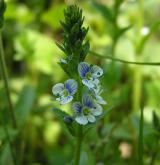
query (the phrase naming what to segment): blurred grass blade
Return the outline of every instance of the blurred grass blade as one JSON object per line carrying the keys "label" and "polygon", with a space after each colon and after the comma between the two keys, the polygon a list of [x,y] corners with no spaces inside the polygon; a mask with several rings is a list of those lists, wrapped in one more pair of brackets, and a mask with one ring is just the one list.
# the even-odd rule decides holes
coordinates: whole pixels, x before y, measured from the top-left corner
{"label": "blurred grass blade", "polygon": [[33,87],[31,86],[25,86],[22,90],[19,96],[19,99],[15,107],[16,117],[18,124],[19,125],[25,124],[24,123],[28,117],[32,108],[33,103],[35,98],[35,91]]}
{"label": "blurred grass blade", "polygon": [[114,20],[111,9],[104,5],[96,2],[92,2],[93,6],[101,13],[103,17],[111,23],[115,22],[114,21]]}
{"label": "blurred grass blade", "polygon": [[143,116],[143,112],[144,108],[141,108],[140,120],[139,125],[139,130],[138,145],[138,165],[143,165],[143,118],[144,120]]}
{"label": "blurred grass blade", "polygon": [[4,0],[0,0],[0,30],[3,26],[4,20],[4,14],[6,7],[6,2],[5,4]]}
{"label": "blurred grass blade", "polygon": [[127,26],[123,28],[119,28],[117,32],[117,38],[121,37],[124,33],[128,31],[132,26],[133,25],[128,25],[130,26]]}
{"label": "blurred grass blade", "polygon": [[145,44],[146,46],[146,42],[150,39],[152,35],[160,29],[160,21],[158,20],[159,21],[155,21],[149,28],[150,32],[149,30],[149,33],[142,38],[140,43],[138,47],[138,51],[137,49],[138,52],[142,52],[142,49],[143,51]]}
{"label": "blurred grass blade", "polygon": [[153,125],[157,132],[160,132],[160,120],[157,115],[155,111],[154,110],[152,114],[153,118]]}

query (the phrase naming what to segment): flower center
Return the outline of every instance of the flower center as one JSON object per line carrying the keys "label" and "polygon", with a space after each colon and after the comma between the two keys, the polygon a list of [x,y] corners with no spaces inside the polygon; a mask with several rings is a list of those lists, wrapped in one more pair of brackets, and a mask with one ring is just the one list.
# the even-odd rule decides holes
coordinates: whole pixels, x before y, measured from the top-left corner
{"label": "flower center", "polygon": [[87,73],[86,74],[86,79],[90,80],[91,78],[91,73],[89,72]]}
{"label": "flower center", "polygon": [[90,113],[90,109],[88,107],[84,107],[83,110],[84,115],[88,115]]}
{"label": "flower center", "polygon": [[63,94],[64,97],[67,97],[69,94],[67,90],[68,89],[64,89]]}

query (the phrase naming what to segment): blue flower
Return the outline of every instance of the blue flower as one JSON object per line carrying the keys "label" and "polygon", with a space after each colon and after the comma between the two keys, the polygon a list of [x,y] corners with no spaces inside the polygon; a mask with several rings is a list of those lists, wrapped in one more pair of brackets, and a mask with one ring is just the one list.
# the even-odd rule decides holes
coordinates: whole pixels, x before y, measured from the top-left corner
{"label": "blue flower", "polygon": [[99,82],[98,78],[102,76],[103,75],[103,71],[99,66],[95,65],[89,65],[89,64],[85,62],[81,62],[78,66],[78,70],[79,74],[82,79],[82,83],[89,88],[89,89],[94,87],[94,83],[96,83],[93,81],[97,81]]}
{"label": "blue flower", "polygon": [[95,80],[94,82],[94,86],[95,87],[91,88],[91,92],[92,92],[96,102],[99,104],[105,105],[106,104],[108,103],[99,95],[101,94],[103,90],[102,91],[101,86],[98,80],[97,83]]}
{"label": "blue flower", "polygon": [[70,80],[65,81],[64,85],[63,83],[59,83],[53,86],[52,91],[55,96],[57,96],[56,100],[60,102],[60,104],[66,104],[73,100],[73,95],[76,93],[78,85],[76,81],[73,79],[68,79]]}
{"label": "blue flower", "polygon": [[76,122],[82,125],[86,125],[89,121],[90,122],[92,123],[96,121],[96,116],[98,116],[102,114],[102,107],[98,104],[93,101],[92,97],[88,95],[84,95],[82,99],[82,103],[78,102],[73,103],[73,109],[75,110],[76,116],[75,118]]}

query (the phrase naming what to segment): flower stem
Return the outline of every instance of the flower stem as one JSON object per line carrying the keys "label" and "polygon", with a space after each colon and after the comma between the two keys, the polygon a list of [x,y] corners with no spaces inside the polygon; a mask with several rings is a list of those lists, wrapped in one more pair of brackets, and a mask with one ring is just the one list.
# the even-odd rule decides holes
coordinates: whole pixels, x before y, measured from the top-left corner
{"label": "flower stem", "polygon": [[3,44],[2,45],[2,40],[1,31],[0,33],[0,68],[2,72],[2,77],[4,81],[5,91],[6,89],[6,95],[8,103],[8,109],[9,113],[11,116],[12,124],[15,129],[17,127],[16,120],[14,113],[12,104],[11,100],[9,87],[8,80],[7,71],[5,62]]}
{"label": "flower stem", "polygon": [[89,53],[94,55],[102,59],[106,59],[111,60],[116,62],[120,62],[126,64],[142,65],[155,66],[160,66],[160,62],[136,62],[128,61],[117,58],[111,57],[112,56],[102,55],[98,53],[93,51],[89,51]]}
{"label": "flower stem", "polygon": [[83,129],[82,125],[78,125],[77,132],[77,137],[76,141],[77,139],[76,144],[75,157],[74,161],[74,165],[79,165],[80,159],[81,148],[83,137]]}

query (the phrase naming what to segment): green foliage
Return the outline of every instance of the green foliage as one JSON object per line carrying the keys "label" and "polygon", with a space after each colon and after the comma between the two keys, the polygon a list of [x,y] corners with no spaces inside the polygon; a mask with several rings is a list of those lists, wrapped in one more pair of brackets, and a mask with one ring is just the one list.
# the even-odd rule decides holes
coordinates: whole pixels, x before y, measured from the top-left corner
{"label": "green foliage", "polygon": [[[34,0],[15,1],[8,0],[4,1],[0,0],[0,25],[7,69],[9,77],[8,83],[10,88],[11,99],[18,124],[18,129],[13,129],[7,102],[6,93],[0,69],[0,165],[8,165],[15,164],[14,157],[22,164],[57,165],[66,164],[72,164],[73,154],[75,144],[77,124],[70,118],[71,112],[71,105],[60,107],[52,98],[52,86],[58,82],[63,82],[67,79],[64,70],[70,76],[76,78],[77,72],[77,63],[84,60],[90,63],[94,63],[102,67],[104,71],[104,75],[102,78],[104,90],[102,94],[108,104],[104,108],[104,115],[99,118],[95,125],[91,124],[83,127],[84,142],[82,146],[80,164],[87,164],[91,165],[100,164],[106,164],[129,165],[138,164],[138,147],[139,149],[139,160],[143,160],[143,164],[156,165],[160,165],[160,113],[159,109],[160,87],[159,79],[160,75],[160,71],[159,20],[159,8],[160,4],[159,0],[145,1],[127,1],[121,0],[107,1],[77,1],[76,3],[80,8],[70,4],[72,1],[50,0]],[[144,103],[143,117],[139,115],[141,103]],[[149,30],[143,34],[144,28]],[[60,67],[57,63],[62,58],[60,63]],[[66,16],[63,17],[63,9]],[[52,106],[57,108],[52,110]]]}
{"label": "green foliage", "polygon": [[123,34],[124,33],[131,28],[131,25],[127,26],[122,28],[123,27],[119,27],[118,22],[119,10],[124,0],[115,0],[115,1],[112,7],[105,6],[104,4],[98,3],[93,1],[93,5],[102,15],[105,19],[108,24],[107,23],[108,27],[109,33],[114,43],[118,42],[117,41]]}
{"label": "green foliage", "polygon": [[54,108],[53,111],[63,124],[65,122],[66,127],[71,134],[72,136],[76,136],[76,129],[75,131],[76,125],[75,127],[76,123],[72,121],[69,122],[65,121],[65,117],[70,117],[70,115],[64,111],[60,109]]}
{"label": "green foliage", "polygon": [[160,137],[160,120],[157,115],[156,112],[153,111],[153,125],[155,129],[159,135]]}
{"label": "green foliage", "polygon": [[5,4],[4,0],[0,0],[0,30],[3,26],[4,22],[4,14],[6,7],[6,2]]}
{"label": "green foliage", "polygon": [[30,112],[32,108],[35,97],[35,89],[31,86],[25,86],[22,90],[19,96],[19,99],[17,103],[16,104],[14,110],[15,108],[16,118],[19,126],[20,126],[24,125],[26,121],[29,116]]}
{"label": "green foliage", "polygon": [[[59,20],[63,19],[63,11],[65,7],[65,5],[63,4],[58,4],[60,5],[56,4],[58,5],[53,6],[48,10],[44,13],[43,13],[42,17],[42,21],[45,23],[46,23],[52,27],[53,29],[57,29],[57,31],[60,27],[60,25]],[[53,20],[54,17],[54,22]]]}

